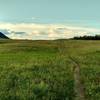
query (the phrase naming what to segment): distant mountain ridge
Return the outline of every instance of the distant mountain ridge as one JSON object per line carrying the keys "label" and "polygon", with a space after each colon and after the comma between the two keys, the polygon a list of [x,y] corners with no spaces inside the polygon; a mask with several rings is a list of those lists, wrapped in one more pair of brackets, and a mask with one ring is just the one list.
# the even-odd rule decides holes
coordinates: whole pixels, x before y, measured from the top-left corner
{"label": "distant mountain ridge", "polygon": [[10,39],[8,37],[1,32],[0,33],[0,39]]}

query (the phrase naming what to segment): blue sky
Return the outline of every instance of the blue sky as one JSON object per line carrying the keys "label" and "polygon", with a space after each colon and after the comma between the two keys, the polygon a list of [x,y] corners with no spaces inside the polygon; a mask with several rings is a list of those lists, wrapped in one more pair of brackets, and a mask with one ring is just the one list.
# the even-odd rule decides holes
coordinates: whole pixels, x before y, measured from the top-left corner
{"label": "blue sky", "polygon": [[[100,12],[99,14],[100,6],[100,0],[0,0],[0,25],[3,24],[13,24],[13,25],[17,24],[17,26],[23,23],[28,25],[33,23],[39,26],[40,24],[44,26],[45,23],[48,26],[47,24],[58,25],[64,25],[73,27],[90,28],[92,29],[93,27],[93,30],[96,29],[98,30],[100,27]],[[7,29],[5,30],[8,30],[8,26]],[[96,32],[99,34],[97,31]],[[93,32],[95,32],[94,30]]]}

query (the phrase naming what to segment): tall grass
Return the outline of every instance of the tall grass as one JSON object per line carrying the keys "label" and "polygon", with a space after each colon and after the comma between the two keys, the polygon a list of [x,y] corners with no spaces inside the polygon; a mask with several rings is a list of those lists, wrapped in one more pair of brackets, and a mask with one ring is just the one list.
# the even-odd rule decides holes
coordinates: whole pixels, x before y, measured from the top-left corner
{"label": "tall grass", "polygon": [[[71,56],[78,60],[81,66],[81,76],[85,87],[85,91],[86,97],[89,100],[99,100],[100,98],[99,92],[100,84],[99,80],[100,66],[99,68],[100,62],[99,64],[100,56],[100,41],[88,41],[68,40],[45,41],[41,41],[13,40],[1,40],[0,43],[0,100],[74,100],[75,96],[74,88],[73,67],[73,63],[70,61],[69,56]],[[98,83],[94,83],[95,79]]]}

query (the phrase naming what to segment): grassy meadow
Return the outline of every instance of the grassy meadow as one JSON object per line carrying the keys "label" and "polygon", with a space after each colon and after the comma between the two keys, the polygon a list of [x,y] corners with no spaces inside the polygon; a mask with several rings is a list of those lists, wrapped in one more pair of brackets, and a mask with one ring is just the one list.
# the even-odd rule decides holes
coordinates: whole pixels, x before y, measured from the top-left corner
{"label": "grassy meadow", "polygon": [[100,100],[100,41],[84,40],[56,40],[48,41],[44,40],[42,41],[16,40],[0,40],[0,100],[75,100],[76,94],[74,88],[74,81],[75,83],[74,77],[74,73],[73,68],[74,70],[74,64],[70,57],[76,60],[80,66],[80,75],[82,83],[83,83],[85,95],[86,100]]}

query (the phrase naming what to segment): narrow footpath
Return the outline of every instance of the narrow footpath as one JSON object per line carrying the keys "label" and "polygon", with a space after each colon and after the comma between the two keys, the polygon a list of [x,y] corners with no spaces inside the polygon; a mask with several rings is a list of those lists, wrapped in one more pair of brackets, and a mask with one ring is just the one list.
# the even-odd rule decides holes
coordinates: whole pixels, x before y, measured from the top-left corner
{"label": "narrow footpath", "polygon": [[85,98],[84,91],[84,87],[81,81],[80,70],[80,66],[78,62],[74,59],[71,57],[68,58],[73,62],[74,66],[73,65],[74,78],[74,86],[75,96],[75,100],[87,100]]}

